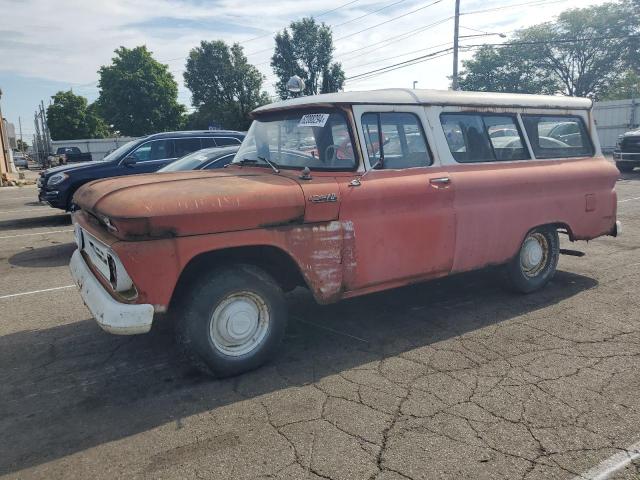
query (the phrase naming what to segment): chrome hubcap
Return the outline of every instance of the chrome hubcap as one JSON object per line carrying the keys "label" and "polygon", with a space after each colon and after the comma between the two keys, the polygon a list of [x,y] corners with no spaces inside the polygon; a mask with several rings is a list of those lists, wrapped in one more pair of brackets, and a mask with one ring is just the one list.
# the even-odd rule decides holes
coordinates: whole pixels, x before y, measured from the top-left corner
{"label": "chrome hubcap", "polygon": [[520,258],[521,267],[526,276],[532,277],[540,273],[540,271],[544,269],[548,258],[549,246],[546,237],[540,233],[533,233],[526,238],[521,249]]}
{"label": "chrome hubcap", "polygon": [[265,338],[269,325],[269,310],[263,299],[258,295],[252,292],[238,292],[227,297],[217,306],[212,315],[210,323],[210,339],[218,350],[225,355],[238,356],[249,353],[258,347]]}

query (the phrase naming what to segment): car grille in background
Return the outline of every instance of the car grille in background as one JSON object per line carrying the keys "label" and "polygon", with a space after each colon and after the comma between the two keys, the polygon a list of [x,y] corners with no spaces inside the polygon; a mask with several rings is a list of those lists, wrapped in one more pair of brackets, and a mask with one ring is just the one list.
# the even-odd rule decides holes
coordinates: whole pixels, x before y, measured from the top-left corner
{"label": "car grille in background", "polygon": [[640,153],[640,136],[631,136],[629,137],[624,137],[621,142],[621,151],[625,153]]}

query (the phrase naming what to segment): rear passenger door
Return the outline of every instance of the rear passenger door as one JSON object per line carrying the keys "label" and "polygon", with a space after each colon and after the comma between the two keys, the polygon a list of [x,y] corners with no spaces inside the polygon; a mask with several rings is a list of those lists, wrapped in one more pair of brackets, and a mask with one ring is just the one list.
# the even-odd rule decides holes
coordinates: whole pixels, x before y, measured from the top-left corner
{"label": "rear passenger door", "polygon": [[373,105],[353,107],[359,134],[361,151],[364,153],[368,171],[356,184],[342,189],[340,220],[353,223],[357,268],[345,270],[345,283],[349,290],[366,289],[378,285],[446,274],[451,269],[455,239],[455,219],[453,209],[453,189],[449,182],[448,174],[432,153],[430,136],[424,108],[417,106],[392,106]]}

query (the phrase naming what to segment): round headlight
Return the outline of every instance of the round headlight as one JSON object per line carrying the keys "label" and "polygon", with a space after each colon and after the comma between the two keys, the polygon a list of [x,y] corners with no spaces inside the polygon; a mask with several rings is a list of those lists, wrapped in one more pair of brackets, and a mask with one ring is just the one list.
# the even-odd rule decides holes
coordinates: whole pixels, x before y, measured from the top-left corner
{"label": "round headlight", "polygon": [[58,185],[64,181],[68,178],[68,175],[64,173],[57,173],[50,177],[47,183],[47,185],[52,186]]}

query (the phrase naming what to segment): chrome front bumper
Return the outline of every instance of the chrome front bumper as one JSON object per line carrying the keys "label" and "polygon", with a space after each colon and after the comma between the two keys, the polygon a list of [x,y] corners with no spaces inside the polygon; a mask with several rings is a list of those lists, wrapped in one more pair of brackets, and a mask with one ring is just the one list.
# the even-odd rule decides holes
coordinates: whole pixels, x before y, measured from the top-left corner
{"label": "chrome front bumper", "polygon": [[80,291],[81,296],[85,304],[101,328],[109,333],[121,335],[129,335],[147,333],[151,328],[153,320],[154,310],[153,306],[149,304],[128,304],[119,302],[112,297],[95,277],[85,261],[80,251],[76,250],[73,254],[70,263],[71,274]]}

